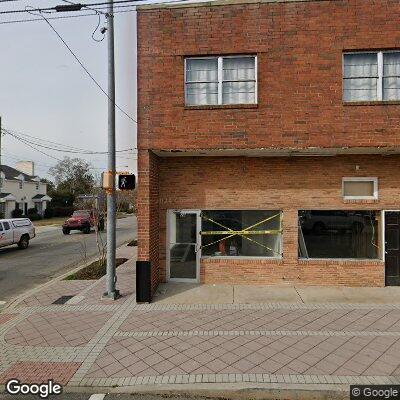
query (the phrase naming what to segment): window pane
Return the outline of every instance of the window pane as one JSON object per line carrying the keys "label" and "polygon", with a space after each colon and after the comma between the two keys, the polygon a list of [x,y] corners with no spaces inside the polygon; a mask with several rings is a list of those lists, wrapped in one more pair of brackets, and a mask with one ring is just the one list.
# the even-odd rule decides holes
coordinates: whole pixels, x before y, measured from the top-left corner
{"label": "window pane", "polygon": [[255,103],[255,82],[247,81],[249,82],[223,82],[223,104],[250,104]]}
{"label": "window pane", "polygon": [[170,244],[170,277],[173,278],[196,279],[196,265],[197,267],[196,258],[196,244],[187,244],[177,243],[175,244]]}
{"label": "window pane", "polygon": [[196,214],[183,214],[174,212],[172,218],[170,237],[171,243],[196,243]]}
{"label": "window pane", "polygon": [[211,59],[186,59],[186,82],[218,82],[218,65],[217,58],[213,58]]}
{"label": "window pane", "polygon": [[250,80],[255,80],[255,57],[236,57],[234,58],[223,58],[223,80],[237,81]]}
{"label": "window pane", "polygon": [[383,99],[386,100],[399,100],[400,98],[400,77],[389,77],[387,78],[383,78]]}
{"label": "window pane", "polygon": [[306,258],[337,258],[374,259],[378,258],[378,229],[380,229],[377,219],[379,212],[373,211],[344,211],[340,210],[318,211],[299,211],[299,220],[300,224],[299,237],[299,257]]}
{"label": "window pane", "polygon": [[344,54],[344,101],[372,101],[377,100],[377,80],[378,72],[377,53],[357,53],[353,54]]}
{"label": "window pane", "polygon": [[372,181],[344,181],[343,183],[344,193],[343,193],[345,197],[348,196],[358,196],[362,197],[368,196],[373,197],[374,195],[374,182]]}
{"label": "window pane", "polygon": [[344,79],[344,101],[372,101],[377,100],[377,78],[355,78],[353,79]]}
{"label": "window pane", "polygon": [[384,75],[385,77],[396,76],[400,77],[400,52],[395,52],[397,53],[383,53]]}
{"label": "window pane", "polygon": [[193,105],[210,105],[218,103],[218,83],[191,83],[186,85],[186,104]]}
{"label": "window pane", "polygon": [[[209,256],[214,256],[277,257],[281,257],[281,242],[280,223],[281,211],[253,211],[202,211],[202,255]],[[245,233],[246,229],[249,233]]]}
{"label": "window pane", "polygon": [[377,77],[378,73],[377,54],[375,53],[358,53],[354,54],[344,54],[344,78],[374,77]]}

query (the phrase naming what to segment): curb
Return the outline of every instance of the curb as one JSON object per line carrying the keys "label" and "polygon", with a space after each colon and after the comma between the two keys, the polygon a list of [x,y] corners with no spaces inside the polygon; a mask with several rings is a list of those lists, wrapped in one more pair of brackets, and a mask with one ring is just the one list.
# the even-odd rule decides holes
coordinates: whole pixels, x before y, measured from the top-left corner
{"label": "curb", "polygon": [[[63,394],[74,393],[97,393],[139,395],[145,396],[149,394],[167,398],[175,396],[180,397],[186,397],[190,398],[195,396],[206,399],[231,400],[246,400],[250,399],[255,400],[347,400],[349,397],[349,385],[295,384],[282,384],[250,385],[229,383],[224,385],[206,384],[195,384],[182,386],[178,385],[149,385],[113,387],[84,386],[86,387],[66,386],[63,387]],[[5,385],[0,385],[0,393],[5,393]]]}
{"label": "curb", "polygon": [[[97,256],[93,256],[85,262],[81,264],[72,266],[73,268],[64,273],[63,274],[53,278],[47,282],[39,285],[13,298],[8,302],[6,304],[3,308],[0,308],[0,313],[6,311],[13,309],[25,299],[30,296],[31,296],[40,291],[51,285],[55,282],[60,281],[71,274],[72,274],[89,265],[97,259]],[[123,242],[123,244],[118,247],[117,246],[117,250],[125,246],[129,243],[129,240]]]}
{"label": "curb", "polygon": [[239,400],[259,400],[263,399],[278,400],[342,400],[349,398],[349,385],[295,384],[271,384],[258,385],[230,383],[221,385],[211,384],[203,384],[181,385],[149,385],[114,387],[76,387],[68,386],[64,387],[64,393],[105,393],[116,394],[159,395],[163,397],[170,397],[176,395],[180,397],[186,396],[191,397],[195,396],[207,398]]}

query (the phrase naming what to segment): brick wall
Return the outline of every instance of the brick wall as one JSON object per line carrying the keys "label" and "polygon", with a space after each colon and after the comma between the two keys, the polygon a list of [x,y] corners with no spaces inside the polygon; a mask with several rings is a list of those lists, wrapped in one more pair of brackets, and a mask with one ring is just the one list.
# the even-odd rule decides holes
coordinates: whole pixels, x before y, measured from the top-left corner
{"label": "brick wall", "polygon": [[[278,149],[400,146],[400,103],[350,105],[342,103],[342,55],[345,50],[397,49],[400,42],[400,2],[396,0],[343,0],[317,1],[254,3],[230,5],[152,9],[140,9],[138,13],[138,102],[139,192],[138,197],[139,219],[139,259],[153,261],[153,291],[159,281],[165,281],[166,210],[171,208],[206,209],[282,209],[284,221],[283,247],[284,259],[279,261],[263,260],[203,260],[201,266],[202,282],[217,282],[233,280],[238,283],[290,283],[366,285],[383,286],[384,262],[314,261],[297,261],[297,209],[400,209],[400,197],[398,172],[399,156],[356,156],[301,158],[157,158],[150,150],[171,150],[233,148],[242,149],[261,148]],[[202,109],[184,108],[184,57],[192,55],[229,55],[233,54],[256,54],[258,58],[258,105],[250,107],[218,107]],[[344,202],[341,196],[341,180],[342,176],[378,176],[380,200],[359,202]]]}
{"label": "brick wall", "polygon": [[152,269],[151,279],[152,285],[152,292],[153,294],[160,280],[159,273],[159,211],[158,207],[159,191],[158,158],[153,153],[146,151],[139,151],[138,156],[138,170],[139,180],[137,200],[138,212],[137,216],[138,220],[138,261],[150,261]]}
{"label": "brick wall", "polygon": [[[400,209],[400,176],[397,169],[400,164],[400,156],[363,156],[270,158],[216,157],[203,157],[159,158],[160,184],[159,188],[160,254],[160,281],[166,281],[166,210],[171,209],[220,209],[225,210],[238,209],[283,210],[283,260],[247,260],[203,259],[201,263],[201,281],[208,283],[224,282],[231,283],[267,284],[272,283],[365,286],[384,286],[384,265],[383,261],[313,260],[299,261],[297,255],[297,213],[299,209],[326,209],[369,210]],[[379,200],[356,202],[344,201],[341,193],[343,176],[379,177]]]}
{"label": "brick wall", "polygon": [[[342,54],[344,50],[387,49],[400,48],[400,2],[396,0],[336,0],[328,1],[258,3],[217,6],[140,10],[138,14],[138,83],[139,147],[159,149],[240,148],[281,148],[364,146],[400,146],[400,105],[343,105],[342,100]],[[258,108],[239,108],[194,110],[184,108],[184,55],[258,54]]]}

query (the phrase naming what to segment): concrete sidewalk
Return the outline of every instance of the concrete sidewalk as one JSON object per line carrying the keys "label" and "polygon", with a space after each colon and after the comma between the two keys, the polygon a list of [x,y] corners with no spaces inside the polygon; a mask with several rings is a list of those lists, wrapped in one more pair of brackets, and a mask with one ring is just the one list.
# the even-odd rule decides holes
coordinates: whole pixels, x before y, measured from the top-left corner
{"label": "concrete sidewalk", "polygon": [[[264,287],[231,288],[199,286],[174,287],[176,297],[183,293],[196,304],[181,304],[167,287],[160,287],[160,294],[152,304],[136,304],[134,292],[135,284],[135,249],[125,246],[119,249],[119,255],[131,259],[118,269],[118,286],[123,296],[115,302],[101,299],[105,283],[103,278],[98,281],[56,281],[3,311],[0,315],[0,383],[4,383],[13,376],[24,382],[40,382],[51,378],[69,388],[103,387],[102,391],[118,390],[122,391],[209,390],[223,391],[254,388],[269,389],[325,390],[346,391],[350,384],[400,384],[400,302],[367,304],[363,302],[315,302],[315,288],[309,291],[310,302],[304,302],[304,292],[291,288],[284,297],[278,288],[266,291]],[[57,305],[52,303],[62,296],[73,296],[67,304]],[[203,297],[214,290],[213,300],[214,304],[205,304]]]}
{"label": "concrete sidewalk", "polygon": [[294,286],[240,285],[206,285],[182,283],[168,283],[159,285],[153,301],[157,303],[166,304],[249,304],[278,303],[301,303],[310,304],[331,303],[340,304],[344,303],[357,304],[393,304],[400,303],[400,287],[340,287]]}

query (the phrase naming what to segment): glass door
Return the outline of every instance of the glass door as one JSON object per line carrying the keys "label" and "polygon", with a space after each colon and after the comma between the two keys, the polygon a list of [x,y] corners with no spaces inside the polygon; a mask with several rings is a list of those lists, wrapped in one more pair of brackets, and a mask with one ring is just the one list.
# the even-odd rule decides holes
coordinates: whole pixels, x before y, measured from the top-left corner
{"label": "glass door", "polygon": [[199,282],[200,245],[199,241],[200,233],[200,226],[199,222],[200,216],[200,211],[192,210],[170,210],[168,217],[168,241],[167,245],[168,255],[167,259],[168,263],[169,280],[180,281],[186,281]]}

